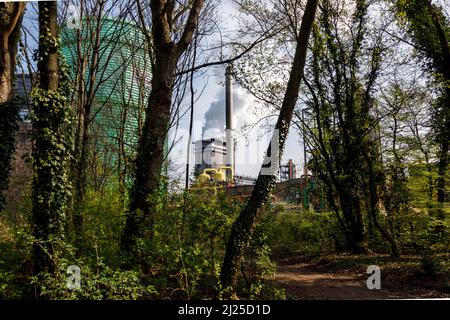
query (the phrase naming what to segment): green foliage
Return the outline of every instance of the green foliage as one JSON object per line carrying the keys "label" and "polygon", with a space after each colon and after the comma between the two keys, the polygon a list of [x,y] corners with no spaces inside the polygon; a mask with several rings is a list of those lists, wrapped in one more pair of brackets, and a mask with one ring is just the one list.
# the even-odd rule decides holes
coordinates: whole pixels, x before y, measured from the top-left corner
{"label": "green foliage", "polygon": [[273,286],[261,280],[258,280],[251,284],[249,291],[248,298],[252,300],[264,299],[265,300],[286,300],[286,293],[284,289],[280,289]]}
{"label": "green foliage", "polygon": [[[156,297],[157,293],[152,285],[143,285],[142,275],[135,271],[125,271],[106,265],[100,256],[75,258],[75,248],[59,239],[50,239],[46,247],[58,248],[52,252],[46,251],[55,267],[54,272],[42,272],[32,277],[30,271],[33,247],[38,243],[44,243],[40,240],[36,240],[27,229],[20,228],[10,230],[8,234],[3,234],[0,238],[0,299],[21,299],[28,298],[60,300],[86,299],[90,300],[149,299]],[[71,265],[75,265],[81,268],[81,285],[80,290],[69,290],[67,286],[68,273],[67,268]]]}
{"label": "green foliage", "polygon": [[33,161],[35,172],[40,179],[34,186],[34,204],[44,204],[44,200],[47,206],[51,207],[50,211],[57,212],[63,212],[66,206],[66,198],[69,192],[68,181],[66,171],[66,165],[69,158],[69,149],[70,147],[67,134],[67,129],[69,122],[69,110],[66,104],[66,97],[60,92],[54,92],[38,88],[34,88],[31,94],[34,104],[32,119],[33,121],[33,138],[36,142],[33,154]]}
{"label": "green foliage", "polygon": [[28,275],[30,267],[29,259],[30,257],[30,243],[29,238],[30,230],[22,227],[12,228],[7,228],[0,220],[0,225],[4,225],[4,229],[0,233],[0,300],[10,299],[18,299],[27,297],[31,289],[29,282]]}
{"label": "green foliage", "polygon": [[155,216],[154,235],[152,241],[148,244],[151,254],[148,258],[147,264],[150,268],[149,272],[155,276],[149,278],[150,283],[154,283],[160,293],[165,297],[178,298],[191,298],[211,296],[216,285],[227,237],[231,223],[239,208],[237,205],[228,202],[225,196],[220,194],[216,197],[211,197],[211,191],[193,190],[192,192],[179,194],[171,194],[157,206],[158,210]]}
{"label": "green foliage", "polygon": [[[267,242],[270,246],[271,256],[277,259],[307,256],[316,256],[340,251],[345,248],[345,239],[335,214],[331,212],[297,211],[287,211],[281,206],[275,206],[267,213],[265,222],[261,222],[262,227],[265,223],[268,227],[267,233],[268,237]],[[450,219],[442,220],[434,218],[428,214],[426,207],[422,209],[406,207],[397,211],[394,220],[385,215],[380,215],[379,222],[383,228],[390,230],[394,234],[399,245],[407,253],[419,253],[425,250],[433,250],[433,252],[447,252],[450,248]],[[369,248],[377,252],[388,252],[389,250],[385,241],[378,235],[373,235],[368,242]],[[436,226],[440,226],[442,231],[437,233]],[[369,225],[371,221],[366,218],[365,225]]]}
{"label": "green foliage", "polygon": [[439,144],[449,139],[450,135],[450,94],[448,89],[445,93],[441,94],[434,102],[432,110],[432,118],[433,134],[430,138]]}
{"label": "green foliage", "polygon": [[[409,1],[401,0],[397,0],[395,7],[399,20],[404,26],[411,38],[420,57],[424,68],[433,80],[435,85],[440,92],[440,96],[435,100],[431,108],[432,118],[431,124],[433,131],[430,138],[436,142],[440,149],[438,154],[439,164],[439,175],[436,181],[438,192],[438,198],[441,203],[445,201],[446,189],[448,185],[447,175],[449,160],[450,120],[450,110],[449,106],[450,98],[450,71],[449,67],[450,59],[449,45],[450,33],[450,21],[444,12],[442,7],[427,0],[415,0]],[[443,209],[438,207],[438,214],[443,216]]]}
{"label": "green foliage", "polygon": [[[232,222],[236,219],[241,207],[240,203],[234,201],[222,191],[214,189],[192,189],[188,192],[176,193],[157,193],[150,197],[156,204],[156,211],[154,217],[154,223],[153,236],[139,239],[137,246],[141,256],[146,260],[142,264],[146,266],[144,272],[146,276],[144,283],[155,287],[161,297],[176,299],[187,299],[210,298],[219,290],[219,275]],[[242,273],[240,290],[243,296],[256,298],[258,295],[283,297],[281,293],[266,284],[265,279],[274,274],[276,267],[271,258],[271,250],[269,245],[271,224],[269,220],[263,219],[253,236],[251,244],[246,253],[246,259],[242,266]],[[260,284],[261,290],[255,290]]]}
{"label": "green foliage", "polygon": [[69,290],[67,287],[67,267],[74,264],[68,260],[62,259],[55,272],[51,273],[43,273],[33,278],[32,283],[39,287],[42,296],[54,300],[133,300],[154,298],[157,294],[153,286],[146,286],[142,284],[141,275],[135,271],[125,271],[110,268],[100,260],[96,263],[92,265],[78,261],[75,265],[81,268],[81,276],[80,289]]}
{"label": "green foliage", "polygon": [[[374,140],[374,132],[372,128],[373,115],[377,113],[374,93],[386,51],[371,37],[377,26],[370,26],[371,19],[369,13],[370,1],[358,1],[348,5],[348,10],[341,11],[339,5],[332,1],[324,1],[313,34],[311,62],[307,70],[308,87],[307,96],[307,120],[315,130],[306,136],[313,152],[308,167],[320,181],[326,194],[326,200],[329,207],[339,218],[339,224],[345,236],[347,248],[355,252],[365,251],[365,240],[364,217],[376,216],[375,204],[378,196],[376,189],[381,179],[379,159],[379,141]],[[341,22],[344,17],[348,22]],[[360,63],[368,60],[368,64]]]}
{"label": "green foliage", "polygon": [[[10,284],[13,283],[14,275],[12,272],[1,272],[0,270],[0,299],[7,299],[12,300],[12,299],[20,297],[21,296],[17,294],[21,291],[17,290],[12,290]],[[3,262],[1,261],[0,261],[1,264]]]}
{"label": "green foliage", "polygon": [[242,272],[246,282],[247,288],[249,288],[261,278],[272,276],[276,270],[276,266],[271,259],[271,249],[269,245],[269,241],[272,234],[272,226],[271,222],[267,217],[266,210],[261,218],[257,223],[257,227],[253,233],[250,244],[245,253],[243,266],[242,268]]}
{"label": "green foliage", "polygon": [[12,100],[2,104],[0,104],[0,135],[1,139],[0,144],[0,210],[2,210],[4,206],[4,198],[2,192],[6,190],[8,186],[11,167],[11,158],[15,149],[15,140],[18,127],[19,116],[18,113],[21,100],[18,97]]}
{"label": "green foliage", "polygon": [[[328,202],[327,212],[289,210],[280,205],[268,205],[259,212],[256,229],[239,267],[239,296],[251,299],[285,299],[285,292],[270,285],[270,279],[276,272],[275,258],[294,258],[334,253],[355,239],[348,235],[356,224],[362,241],[373,251],[388,252],[387,242],[374,225],[372,214],[377,218],[382,230],[386,230],[405,252],[424,256],[420,264],[421,273],[431,275],[450,270],[448,260],[440,262],[432,253],[448,253],[450,249],[450,208],[436,202],[436,182],[440,173],[434,163],[438,153],[435,149],[448,137],[448,95],[443,94],[433,102],[435,92],[429,93],[429,87],[410,101],[410,106],[424,105],[425,113],[431,114],[431,122],[412,112],[418,121],[417,138],[408,131],[412,117],[400,104],[391,106],[389,110],[378,110],[383,102],[403,101],[411,94],[400,87],[385,91],[388,86],[376,78],[392,71],[386,58],[391,49],[384,38],[371,38],[381,31],[370,26],[371,15],[366,6],[371,1],[354,1],[343,10],[338,3],[327,0],[321,4],[320,15],[314,26],[313,51],[303,83],[308,87],[304,95],[306,103],[305,118],[296,125],[311,124],[304,139],[312,153],[307,167],[320,182],[320,198]],[[59,60],[59,90],[51,91],[35,88],[32,93],[34,108],[32,116],[35,144],[33,166],[35,175],[32,196],[23,183],[23,198],[9,203],[0,219],[0,300],[7,299],[194,299],[212,298],[220,288],[219,275],[231,227],[243,206],[221,191],[213,189],[170,190],[164,177],[160,189],[148,198],[152,210],[145,219],[138,216],[137,255],[144,262],[132,270],[121,269],[125,256],[121,256],[119,247],[128,205],[126,185],[118,188],[115,154],[108,163],[102,157],[114,148],[91,149],[93,163],[87,172],[87,187],[83,202],[74,206],[84,218],[83,247],[75,248],[64,238],[65,214],[71,189],[66,172],[71,156],[72,144],[71,129],[73,125],[67,99],[72,88],[67,80],[68,67],[63,58]],[[260,43],[240,61],[236,62],[237,80],[272,108],[281,104],[296,35],[288,28],[280,28],[278,34],[266,42]],[[445,64],[427,0],[395,0],[398,16],[407,29],[426,67],[443,93],[447,87],[442,75]],[[7,187],[17,121],[18,100],[0,106],[0,191]],[[244,1],[241,9],[254,14],[256,24],[244,29],[254,34],[261,19],[278,22],[301,16],[303,9],[279,6],[268,9],[259,1]],[[39,59],[59,51],[60,41],[44,28],[41,40]],[[387,150],[382,142],[395,140],[382,127],[383,118],[396,120],[407,133],[397,135],[394,150]],[[54,270],[31,276],[37,246],[52,263]],[[67,285],[67,268],[72,264],[81,268],[81,290],[68,290]],[[90,149],[100,143],[101,135],[93,124]],[[439,8],[433,6],[448,36],[448,21]],[[32,221],[28,215],[31,197],[36,211]],[[388,97],[385,101],[378,100],[380,88]],[[37,223],[37,238],[29,236]],[[125,164],[134,170],[133,160],[127,159]],[[432,125],[434,132],[420,135]],[[426,154],[426,162],[414,153]],[[15,178],[13,184],[19,186],[23,180]]]}
{"label": "green foliage", "polygon": [[429,71],[443,73],[445,66],[444,56],[435,27],[433,23],[431,10],[433,10],[443,26],[444,31],[449,35],[450,33],[450,26],[443,13],[441,8],[437,5],[431,4],[429,0],[396,0],[396,12],[400,22],[405,26],[408,32],[418,49],[418,53],[426,59],[422,59],[423,63]]}
{"label": "green foliage", "polygon": [[[435,248],[445,252],[450,246],[449,238],[450,234],[450,230],[449,226],[450,218],[448,209],[444,219],[435,214],[440,207],[436,200],[436,194],[433,183],[437,175],[435,166],[429,166],[419,163],[408,166],[409,175],[405,181],[398,181],[394,184],[388,183],[385,191],[386,197],[386,208],[391,215],[395,213],[395,218],[392,227],[394,228],[400,244],[407,251],[413,251],[422,250],[428,248]],[[382,221],[387,225],[388,221]]]}
{"label": "green foliage", "polygon": [[335,242],[339,237],[339,241],[343,241],[338,224],[333,213],[328,212],[298,211],[286,211],[279,207],[271,212],[272,228],[270,243],[273,254],[278,257],[286,257],[296,255],[316,255],[322,253],[328,253],[334,251],[336,246]]}
{"label": "green foliage", "polygon": [[274,232],[274,224],[273,213],[275,210],[271,205],[267,205],[264,209],[256,228],[252,236],[249,247],[245,251],[243,263],[241,269],[242,279],[241,283],[242,289],[242,295],[250,299],[275,299],[280,300],[285,299],[285,294],[283,290],[280,290],[271,285],[268,280],[276,273],[277,269],[276,263],[272,258],[272,251],[271,244]]}
{"label": "green foliage", "polygon": [[425,257],[420,260],[421,265],[421,271],[426,275],[431,276],[436,275],[437,272],[439,272],[439,265],[433,258],[429,257]]}
{"label": "green foliage", "polygon": [[121,263],[120,255],[118,255],[120,239],[125,218],[124,213],[124,205],[121,200],[121,196],[116,186],[110,185],[100,191],[89,188],[86,192],[84,205],[80,208],[81,214],[85,217],[84,226],[84,239],[86,244],[86,248],[80,248],[84,253],[92,258],[99,256],[105,258],[105,263],[111,266],[119,267]]}

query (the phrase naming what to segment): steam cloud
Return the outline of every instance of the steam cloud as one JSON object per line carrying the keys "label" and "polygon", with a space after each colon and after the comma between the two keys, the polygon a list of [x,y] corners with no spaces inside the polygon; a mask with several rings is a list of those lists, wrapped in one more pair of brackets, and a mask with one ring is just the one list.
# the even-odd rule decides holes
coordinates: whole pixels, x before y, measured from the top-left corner
{"label": "steam cloud", "polygon": [[[205,121],[202,130],[203,139],[212,138],[216,138],[225,139],[226,105],[225,89],[222,89],[216,93],[216,99],[211,104],[204,116]],[[246,120],[251,116],[249,99],[246,98],[246,94],[236,87],[233,91],[233,122],[234,130],[237,130],[241,125],[245,124]]]}

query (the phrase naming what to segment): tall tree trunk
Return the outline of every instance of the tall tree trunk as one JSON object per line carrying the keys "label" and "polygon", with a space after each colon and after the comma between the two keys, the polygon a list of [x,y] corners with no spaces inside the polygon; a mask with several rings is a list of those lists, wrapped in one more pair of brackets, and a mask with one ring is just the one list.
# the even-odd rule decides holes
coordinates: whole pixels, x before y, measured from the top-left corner
{"label": "tall tree trunk", "polygon": [[[438,214],[442,220],[445,215],[443,205],[445,203],[449,200],[446,196],[448,169],[449,164],[450,128],[450,78],[447,81],[447,87],[442,99],[441,106],[439,112],[438,119],[438,137],[437,141],[439,146],[438,160],[439,158],[438,167],[438,177],[436,182],[437,196],[437,201],[441,206],[438,211]],[[450,65],[450,58],[448,62]]]}
{"label": "tall tree trunk", "polygon": [[39,58],[38,67],[40,84],[40,88],[45,90],[57,92],[58,91],[59,85],[59,67],[58,46],[55,42],[58,38],[57,15],[57,4],[51,1],[44,1],[39,3],[39,35],[40,39],[39,44]]}
{"label": "tall tree trunk", "polygon": [[11,100],[13,96],[14,78],[15,68],[17,53],[17,47],[20,36],[20,29],[26,4],[23,2],[18,3],[0,3],[0,12],[2,16],[2,20],[0,22],[0,39],[1,43],[0,68],[0,104],[4,103]]}
{"label": "tall tree trunk", "polygon": [[33,180],[32,211],[32,219],[36,241],[34,248],[34,273],[37,274],[42,271],[47,270],[52,271],[55,266],[52,257],[58,241],[64,238],[64,226],[66,202],[68,190],[68,185],[66,171],[68,146],[65,139],[67,133],[66,126],[68,110],[65,100],[65,95],[60,88],[60,78],[57,18],[57,1],[44,1],[39,3],[39,59],[38,66],[40,83],[39,88],[35,88],[32,93],[34,103],[33,136],[35,142],[33,150],[33,160],[35,175]]}
{"label": "tall tree trunk", "polygon": [[[275,174],[263,175],[263,167],[260,172],[251,196],[245,207],[233,225],[227,246],[220,277],[222,288],[222,293],[224,298],[236,298],[237,280],[245,249],[248,247],[251,236],[255,228],[256,220],[258,214],[269,198],[276,179]],[[275,129],[279,133],[277,138],[275,133],[271,141],[278,138],[278,150],[271,150],[272,143],[270,144],[266,154],[266,159],[272,156],[275,151],[281,158],[293,113],[298,97],[300,84],[304,74],[304,68],[306,60],[307,46],[309,39],[318,4],[318,0],[308,0],[303,16],[294,59],[285,95]]]}
{"label": "tall tree trunk", "polygon": [[140,238],[151,238],[153,226],[153,214],[157,199],[150,199],[161,186],[161,172],[164,160],[164,145],[167,135],[168,127],[170,120],[170,110],[172,98],[173,78],[176,63],[173,58],[173,46],[168,46],[156,55],[155,66],[153,73],[152,86],[145,118],[142,135],[139,145],[136,163],[136,179],[131,196],[130,213],[127,217],[127,219],[122,242],[124,250],[130,254],[132,259],[142,260],[144,253],[139,251],[136,246],[136,240]]}
{"label": "tall tree trunk", "polygon": [[[442,53],[442,62],[443,68],[439,71],[443,74],[445,81],[445,94],[444,104],[442,107],[442,111],[439,137],[440,135],[439,144],[440,146],[437,185],[437,201],[442,204],[446,202],[445,193],[446,195],[446,178],[449,161],[449,153],[450,131],[449,127],[450,123],[450,47],[446,32],[433,4],[432,4],[430,0],[427,3],[431,15],[432,23],[433,23]],[[440,209],[442,216],[444,211]]]}
{"label": "tall tree trunk", "polygon": [[[442,138],[442,142],[440,146],[439,159],[438,169],[437,190],[437,199],[438,203],[444,203],[447,201],[446,196],[446,175],[448,175],[449,151],[449,134],[447,134]],[[446,125],[450,125],[450,120],[446,120]],[[450,114],[446,116],[450,119]],[[449,113],[448,110],[445,112]],[[447,126],[447,130],[449,130],[448,128]]]}
{"label": "tall tree trunk", "polygon": [[[165,143],[170,123],[173,88],[177,63],[192,41],[194,33],[198,26],[199,16],[204,4],[204,0],[196,0],[190,1],[189,12],[186,22],[178,42],[173,42],[175,26],[172,25],[174,16],[175,1],[151,0],[152,22],[152,28],[151,35],[147,33],[146,38],[152,41],[149,45],[155,58],[154,65],[152,69],[152,87],[145,115],[145,119],[141,138],[139,142],[136,164],[136,176],[131,196],[130,211],[127,217],[122,242],[122,250],[128,257],[126,264],[131,265],[139,262],[144,268],[145,248],[136,245],[141,238],[151,239],[153,235],[153,224],[157,201],[156,193],[161,187],[161,173],[165,157]],[[140,1],[136,2],[140,10]]]}
{"label": "tall tree trunk", "polygon": [[[345,41],[335,28],[337,13],[332,1],[324,0],[321,9],[321,17],[317,32],[314,33],[314,48],[312,69],[316,91],[311,86],[310,90],[313,94],[318,128],[322,127],[319,131],[318,139],[320,154],[314,157],[319,163],[324,162],[325,168],[321,169],[317,167],[314,171],[319,172],[325,169],[333,185],[334,196],[328,201],[334,202],[336,197],[338,207],[335,211],[337,216],[342,212],[342,222],[340,221],[346,241],[347,248],[355,253],[364,253],[367,249],[363,219],[361,195],[361,188],[362,152],[365,152],[360,142],[356,139],[361,133],[359,120],[365,112],[359,106],[356,97],[361,94],[358,90],[358,67],[357,58],[362,50],[361,46],[364,41],[365,19],[367,12],[367,1],[358,1],[355,5],[355,10],[352,15],[351,26],[355,32],[345,53],[340,41]],[[332,96],[331,106],[326,95],[327,90]],[[329,82],[325,86],[323,78]],[[322,129],[325,134],[320,133]],[[322,36],[319,31],[323,32]]]}
{"label": "tall tree trunk", "polygon": [[[378,220],[378,216],[379,210],[377,206],[379,202],[379,197],[377,191],[377,186],[375,177],[376,173],[374,171],[372,160],[370,156],[366,153],[365,157],[367,165],[369,170],[368,175],[368,182],[370,205],[369,211],[372,221],[377,229],[380,233],[385,241],[389,244],[390,249],[392,257],[399,257],[400,253],[395,237],[394,231],[392,228],[392,235],[387,232],[380,224]],[[393,179],[397,179],[396,177]]]}
{"label": "tall tree trunk", "polygon": [[[192,70],[190,74],[190,108],[189,129],[189,133],[187,145],[187,158],[186,162],[185,183],[185,190],[189,189],[190,165],[191,148],[192,140],[193,129],[194,115],[195,97],[194,82],[194,70]],[[194,52],[192,62],[192,69],[196,68],[195,67],[197,51],[197,34],[195,38],[194,48]]]}
{"label": "tall tree trunk", "polygon": [[89,147],[90,133],[90,105],[83,107],[84,113],[82,123],[83,130],[80,145],[80,151],[77,155],[75,177],[74,203],[72,217],[73,228],[75,244],[79,250],[79,254],[82,253],[84,246],[84,208],[85,196],[87,185],[87,175]]}
{"label": "tall tree trunk", "polygon": [[0,61],[0,135],[1,139],[0,146],[0,209],[2,209],[4,203],[2,193],[8,186],[11,156],[14,152],[15,142],[15,135],[18,127],[17,124],[19,107],[13,100],[14,96],[13,92],[14,82],[14,77],[17,53],[17,48],[20,37],[20,29],[25,8],[25,2],[20,2],[16,3],[0,3],[0,12],[1,16],[0,27],[0,44],[1,48]]}

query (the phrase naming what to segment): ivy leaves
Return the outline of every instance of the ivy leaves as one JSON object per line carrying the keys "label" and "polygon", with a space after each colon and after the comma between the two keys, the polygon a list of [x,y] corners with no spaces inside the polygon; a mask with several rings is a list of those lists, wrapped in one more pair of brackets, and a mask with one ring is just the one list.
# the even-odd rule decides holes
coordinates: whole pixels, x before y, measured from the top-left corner
{"label": "ivy leaves", "polygon": [[0,210],[3,209],[4,203],[4,198],[1,192],[7,189],[9,181],[9,174],[11,166],[11,157],[15,149],[15,137],[18,127],[20,99],[17,98],[0,105],[0,138],[1,136],[0,145]]}
{"label": "ivy leaves", "polygon": [[34,111],[32,115],[33,127],[33,137],[35,144],[33,162],[36,182],[33,189],[34,203],[42,205],[46,207],[46,211],[53,217],[56,222],[52,227],[57,229],[61,227],[58,217],[63,218],[66,205],[66,199],[70,192],[70,185],[67,176],[66,170],[67,164],[70,158],[70,142],[65,125],[69,120],[69,110],[66,102],[66,98],[61,92],[34,88],[31,94],[34,104]]}

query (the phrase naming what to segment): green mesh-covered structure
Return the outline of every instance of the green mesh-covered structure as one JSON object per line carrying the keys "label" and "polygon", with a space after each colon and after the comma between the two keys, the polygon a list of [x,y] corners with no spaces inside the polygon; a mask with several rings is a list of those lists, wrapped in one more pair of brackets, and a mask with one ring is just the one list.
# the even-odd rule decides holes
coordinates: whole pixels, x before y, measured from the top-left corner
{"label": "green mesh-covered structure", "polygon": [[[103,19],[100,23],[99,51],[98,68],[96,72],[95,91],[91,112],[92,122],[91,131],[94,135],[91,140],[95,144],[95,148],[104,163],[108,163],[115,168],[122,143],[128,158],[134,158],[136,151],[139,127],[143,122],[144,110],[151,87],[151,76],[150,61],[144,37],[137,26],[131,23],[112,19]],[[68,62],[71,76],[75,77],[81,65],[78,53],[77,29],[61,27],[61,42],[62,52]],[[93,54],[92,48],[95,41],[97,21],[90,21],[82,20],[80,34],[82,51],[87,62],[85,74],[86,88],[89,88],[88,80],[90,72],[89,68],[92,64]]]}

